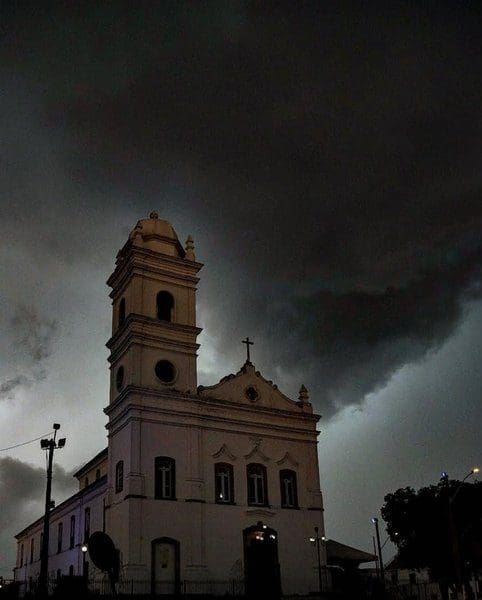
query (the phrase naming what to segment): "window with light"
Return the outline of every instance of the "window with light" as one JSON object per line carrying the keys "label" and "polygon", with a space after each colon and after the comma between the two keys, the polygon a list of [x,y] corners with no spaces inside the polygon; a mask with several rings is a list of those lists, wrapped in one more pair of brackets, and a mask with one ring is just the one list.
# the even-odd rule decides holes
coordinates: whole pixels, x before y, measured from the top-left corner
{"label": "window with light", "polygon": [[227,463],[215,463],[215,503],[221,503],[230,504],[234,503],[234,489],[233,466]]}

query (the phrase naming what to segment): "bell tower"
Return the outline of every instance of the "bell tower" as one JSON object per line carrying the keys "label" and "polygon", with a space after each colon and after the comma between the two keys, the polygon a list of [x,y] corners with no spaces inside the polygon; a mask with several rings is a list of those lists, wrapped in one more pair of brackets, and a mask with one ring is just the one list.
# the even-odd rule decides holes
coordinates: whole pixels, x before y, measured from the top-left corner
{"label": "bell tower", "polygon": [[173,228],[168,222],[159,218],[157,212],[152,212],[148,218],[139,221],[130,233],[128,240],[117,256],[115,270],[106,283],[112,288],[111,295],[113,307],[112,336],[107,345],[110,351],[110,404],[130,389],[139,392],[147,391],[151,395],[168,391],[189,392],[195,393],[197,388],[197,371],[196,362],[198,346],[196,339],[201,330],[196,325],[196,285],[199,280],[196,275],[203,265],[195,261],[193,239],[188,237],[185,249],[181,245]]}

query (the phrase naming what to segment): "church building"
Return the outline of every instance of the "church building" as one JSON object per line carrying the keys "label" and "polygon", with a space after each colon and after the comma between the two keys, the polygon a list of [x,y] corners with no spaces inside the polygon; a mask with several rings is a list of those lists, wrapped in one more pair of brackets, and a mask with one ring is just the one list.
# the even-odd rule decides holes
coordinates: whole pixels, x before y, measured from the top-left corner
{"label": "church building", "polygon": [[[316,528],[321,541],[324,531],[317,448],[317,415],[313,413],[306,388],[302,385],[297,400],[290,399],[256,369],[250,358],[250,340],[246,339],[247,359],[238,371],[209,386],[197,386],[198,327],[196,317],[196,288],[202,264],[196,261],[191,236],[183,248],[172,226],[155,213],[137,223],[117,256],[115,268],[108,280],[112,302],[112,335],[107,344],[110,351],[110,399],[104,411],[107,418],[107,446],[76,473],[80,491],[50,512],[49,576],[87,574],[92,591],[103,577],[82,548],[94,531],[106,531],[120,553],[119,590],[137,593],[202,593],[263,595],[316,593],[326,583],[324,543],[309,544]],[[24,584],[23,591],[34,585],[39,572],[42,523],[41,518],[19,533],[15,578]]]}

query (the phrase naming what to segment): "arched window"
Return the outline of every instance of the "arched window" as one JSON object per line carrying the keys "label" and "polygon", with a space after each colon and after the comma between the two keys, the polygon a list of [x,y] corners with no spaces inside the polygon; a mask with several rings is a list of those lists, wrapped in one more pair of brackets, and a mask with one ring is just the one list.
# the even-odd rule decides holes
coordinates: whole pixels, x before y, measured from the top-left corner
{"label": "arched window", "polygon": [[99,468],[98,470],[97,468],[95,477],[96,481],[100,479],[101,473]]}
{"label": "arched window", "polygon": [[281,504],[282,508],[298,508],[297,487],[297,479],[295,470],[280,470],[280,482]]}
{"label": "arched window", "polygon": [[122,491],[123,489],[123,478],[124,464],[122,460],[117,462],[116,466],[115,475],[115,492],[118,493]]}
{"label": "arched window", "polygon": [[171,322],[173,320],[174,300],[173,296],[169,292],[165,291],[162,291],[157,294],[156,304],[157,306],[157,318],[160,320],[167,321]]}
{"label": "arched window", "polygon": [[88,477],[85,477],[84,483],[84,487],[87,487],[89,485],[89,481]]}
{"label": "arched window", "polygon": [[267,476],[265,465],[254,463],[252,463],[247,466],[247,479],[248,501],[248,505],[259,505],[268,506]]}
{"label": "arched window", "polygon": [[225,463],[217,463],[214,465],[215,471],[215,503],[234,503],[234,488],[233,469],[232,465]]}
{"label": "arched window", "polygon": [[118,325],[119,327],[123,325],[125,321],[126,313],[126,305],[125,298],[121,298],[119,305],[118,314]]}
{"label": "arched window", "polygon": [[30,563],[33,563],[34,555],[34,539],[32,536],[31,540],[30,553]]}
{"label": "arched window", "polygon": [[175,460],[169,457],[160,456],[155,458],[155,499],[175,499]]}

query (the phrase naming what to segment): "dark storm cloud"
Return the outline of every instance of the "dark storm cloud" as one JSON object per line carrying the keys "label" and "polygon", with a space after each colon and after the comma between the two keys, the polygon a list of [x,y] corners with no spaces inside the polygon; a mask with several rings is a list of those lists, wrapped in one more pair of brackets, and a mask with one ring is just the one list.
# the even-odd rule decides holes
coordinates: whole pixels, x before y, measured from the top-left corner
{"label": "dark storm cloud", "polygon": [[[1,500],[0,523],[0,565],[4,570],[8,567],[14,552],[15,542],[13,537],[19,530],[42,515],[43,503],[45,495],[46,475],[45,469],[37,467],[8,456],[0,459],[0,494]],[[55,464],[53,474],[53,497],[58,501],[63,499],[75,490],[75,479],[60,466]]]}
{"label": "dark storm cloud", "polygon": [[35,364],[40,363],[44,360],[49,357],[52,351],[52,342],[57,329],[57,325],[55,320],[51,320],[40,317],[35,308],[27,306],[22,306],[18,308],[12,321],[12,325],[16,335],[17,340],[17,344],[25,353],[28,358]]}
{"label": "dark storm cloud", "polygon": [[[16,502],[20,504],[34,500],[40,500],[42,496],[42,489],[45,484],[45,469],[33,466],[8,456],[0,459],[0,483],[4,491],[8,490],[11,495],[12,501],[11,511],[15,510]],[[4,524],[8,522],[8,518],[5,514],[2,502],[2,516],[4,520]],[[7,514],[9,511],[9,506],[5,507]]]}
{"label": "dark storm cloud", "polygon": [[[41,504],[45,496],[46,474],[45,469],[34,466],[12,457],[7,456],[0,459],[0,487],[2,498],[2,509],[0,519],[0,529],[7,527],[15,515],[29,509],[32,504],[37,512],[40,517]],[[52,478],[53,494],[63,499],[66,494],[71,493],[75,490],[75,479],[59,465],[54,465]]]}
{"label": "dark storm cloud", "polygon": [[[264,369],[285,368],[298,378],[320,381],[327,414],[343,403],[360,402],[366,393],[383,384],[397,368],[441,344],[459,323],[464,297],[479,278],[482,192],[480,161],[482,155],[480,13],[470,5],[439,4],[437,11],[405,3],[396,6],[336,8],[308,2],[301,5],[240,2],[227,5],[139,4],[136,10],[96,6],[51,10],[12,11],[6,39],[7,73],[14,71],[29,91],[37,139],[59,142],[62,157],[60,168],[67,193],[83,189],[96,197],[84,207],[91,239],[104,238],[105,225],[95,221],[100,197],[103,211],[151,205],[168,219],[178,214],[204,237],[205,281],[220,351],[230,352],[233,336],[254,332]],[[56,187],[28,192],[49,204],[66,194]],[[77,257],[94,251],[79,239],[65,250]],[[77,209],[69,202],[52,217],[57,225]],[[19,151],[29,165],[27,133]],[[69,235],[57,226],[50,244],[60,244],[55,235]]]}
{"label": "dark storm cloud", "polygon": [[8,355],[16,363],[10,367],[22,372],[12,377],[8,377],[0,382],[0,397],[11,397],[16,388],[21,386],[28,387],[46,378],[47,373],[45,362],[52,353],[55,337],[57,333],[57,321],[41,316],[33,306],[22,305],[18,307],[8,327],[10,340]]}
{"label": "dark storm cloud", "polygon": [[[0,484],[3,490],[8,490],[12,498],[12,509],[16,508],[15,507],[14,499],[19,505],[32,501],[41,500],[45,493],[46,477],[46,472],[45,468],[37,467],[14,458],[7,456],[0,458]],[[71,473],[66,472],[60,465],[56,464],[53,468],[53,485],[58,493],[72,490],[75,484],[75,480]],[[4,517],[3,508],[8,509],[2,501],[2,517]]]}
{"label": "dark storm cloud", "polygon": [[280,362],[284,369],[310,369],[321,383],[316,391],[321,395],[328,416],[343,403],[355,403],[386,382],[398,368],[421,358],[430,350],[435,350],[453,333],[463,313],[463,302],[480,297],[482,247],[450,264],[422,273],[403,287],[389,288],[382,292],[353,291],[339,294],[325,290],[303,298],[294,298],[285,311],[273,314],[272,331],[281,325],[289,334],[290,343]]}
{"label": "dark storm cloud", "polygon": [[23,385],[27,385],[31,382],[28,378],[23,375],[19,375],[15,377],[4,381],[0,385],[0,397],[7,395],[16,388]]}

